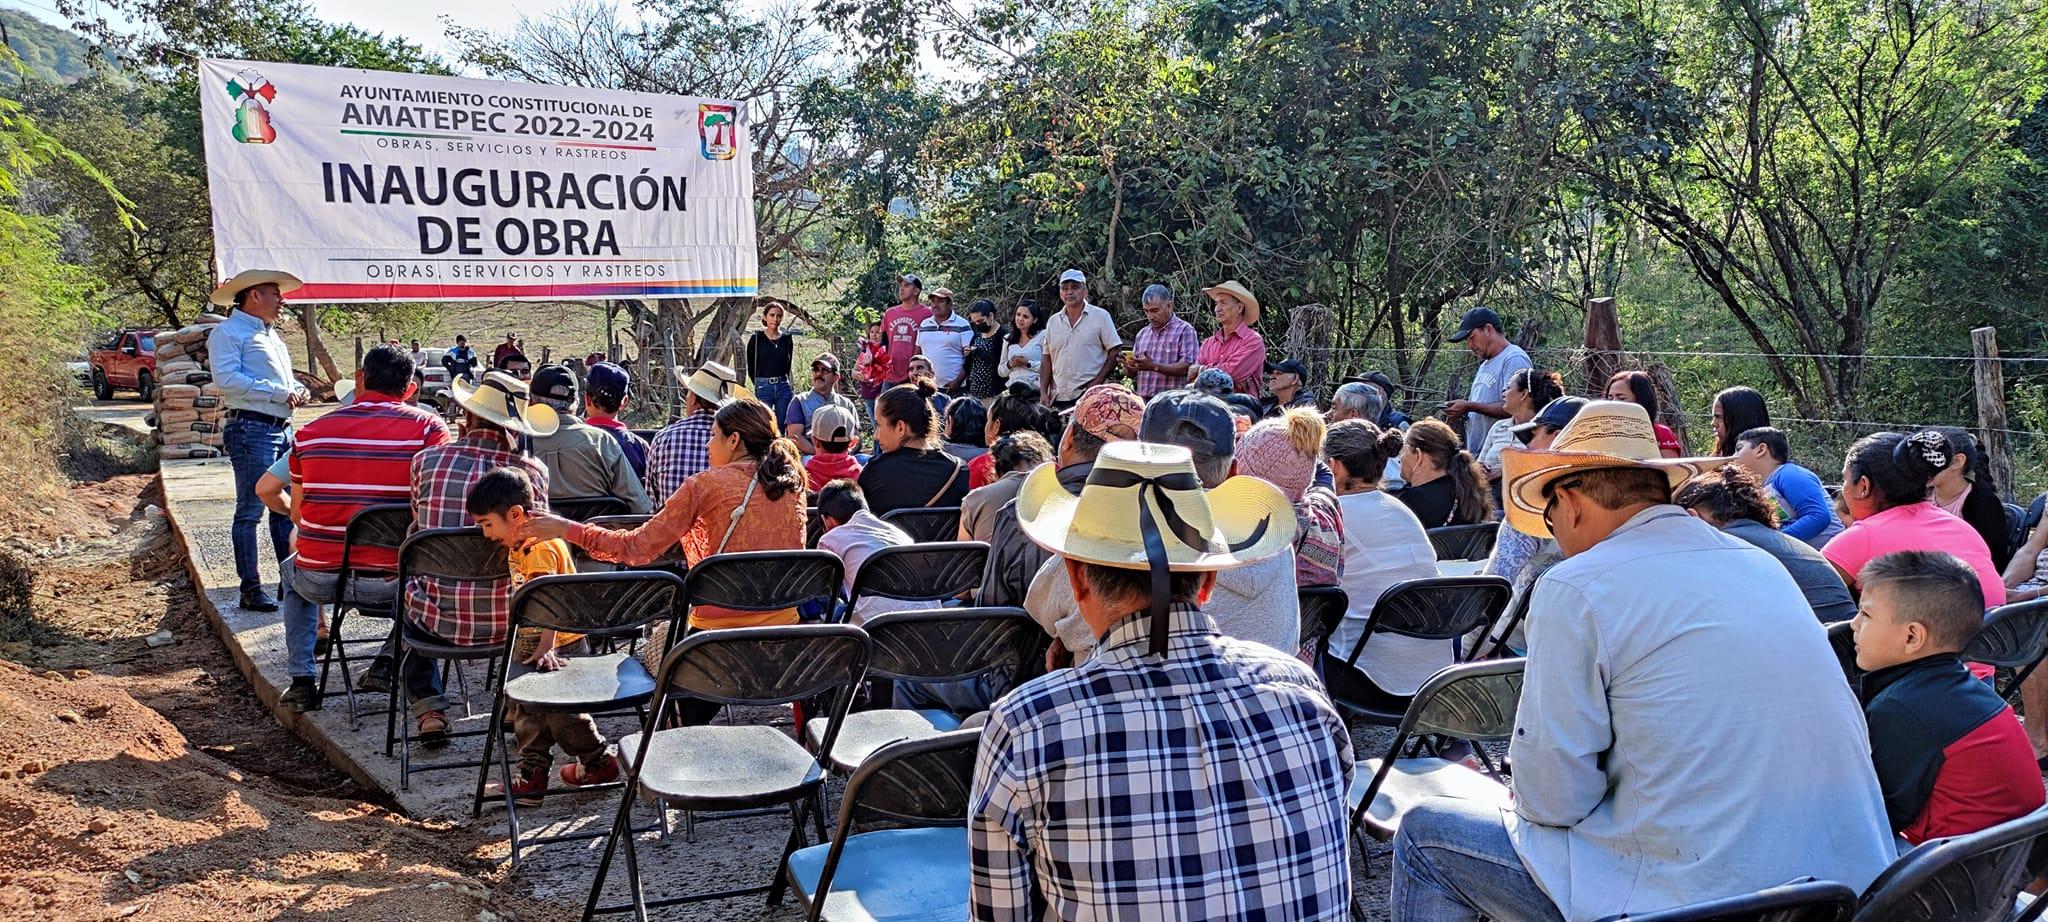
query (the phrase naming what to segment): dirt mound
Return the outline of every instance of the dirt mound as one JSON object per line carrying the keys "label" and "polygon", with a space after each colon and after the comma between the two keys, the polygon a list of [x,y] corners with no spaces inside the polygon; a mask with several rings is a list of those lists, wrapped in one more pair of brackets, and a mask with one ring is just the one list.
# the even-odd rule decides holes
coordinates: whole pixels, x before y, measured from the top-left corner
{"label": "dirt mound", "polygon": [[290,915],[344,919],[492,919],[483,886],[443,864],[450,849],[442,831],[403,820],[369,804],[293,793],[192,748],[173,724],[102,677],[65,678],[0,661],[0,827],[9,829],[0,847],[0,909],[71,919],[138,917],[177,920],[256,919]]}

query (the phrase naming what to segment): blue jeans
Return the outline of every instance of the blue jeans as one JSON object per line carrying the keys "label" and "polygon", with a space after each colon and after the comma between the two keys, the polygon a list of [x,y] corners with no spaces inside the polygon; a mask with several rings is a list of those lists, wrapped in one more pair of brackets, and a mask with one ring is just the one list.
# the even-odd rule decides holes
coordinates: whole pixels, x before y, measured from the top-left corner
{"label": "blue jeans", "polygon": [[287,674],[293,679],[315,677],[317,637],[321,606],[302,595],[296,588],[297,557],[294,555],[281,564],[280,595],[280,608],[286,639]]}
{"label": "blue jeans", "polygon": [[1442,797],[1427,800],[1403,817],[1395,840],[1391,901],[1394,922],[1475,922],[1483,918],[1563,922],[1561,913],[1528,872],[1514,848],[1497,804]]}
{"label": "blue jeans", "polygon": [[[234,561],[241,592],[245,595],[259,590],[262,584],[258,562],[256,527],[266,510],[254,492],[257,481],[289,447],[289,428],[254,420],[237,418],[228,421],[223,432],[223,444],[232,466],[236,492],[231,534]],[[289,553],[291,525],[289,517],[269,513],[269,530],[274,553],[281,563]]]}
{"label": "blue jeans", "polygon": [[772,410],[776,420],[776,431],[778,435],[783,431],[785,411],[794,395],[790,380],[786,377],[778,379],[755,379],[755,397]]}

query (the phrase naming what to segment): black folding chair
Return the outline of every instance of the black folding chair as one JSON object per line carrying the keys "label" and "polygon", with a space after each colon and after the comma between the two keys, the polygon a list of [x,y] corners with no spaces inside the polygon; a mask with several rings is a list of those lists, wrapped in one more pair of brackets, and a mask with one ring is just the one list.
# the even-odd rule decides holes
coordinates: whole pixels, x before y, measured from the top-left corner
{"label": "black folding chair", "polygon": [[896,509],[882,515],[882,520],[898,527],[910,535],[913,540],[920,543],[951,542],[957,539],[961,512],[960,506],[948,507],[912,507]]}
{"label": "black folding chair", "polygon": [[2003,502],[2002,506],[2005,512],[2009,552],[2016,553],[2024,543],[2025,527],[2027,512],[2025,508],[2010,502]]}
{"label": "black folding chair", "polygon": [[596,518],[629,514],[630,506],[621,498],[606,496],[576,497],[549,500],[550,512],[578,522],[589,522]]}
{"label": "black folding chair", "polygon": [[687,606],[710,605],[748,612],[771,612],[820,600],[828,605],[838,600],[843,584],[843,561],[831,552],[818,550],[788,550],[780,551],[731,552],[710,556],[690,569],[685,577]]}
{"label": "black folding chair", "polygon": [[1838,882],[1809,879],[1735,896],[1650,913],[1610,916],[1600,922],[1840,922],[1853,911],[1857,896],[1854,890]]}
{"label": "black folding chair", "polygon": [[[484,537],[478,527],[424,529],[408,537],[399,548],[399,591],[402,598],[411,579],[424,578],[457,583],[490,583],[511,578],[507,552],[502,545]],[[485,685],[493,685],[504,650],[502,643],[467,645],[424,642],[400,630],[388,702],[385,755],[392,755],[395,742],[401,769],[401,791],[409,791],[409,776],[416,772],[481,767],[484,761],[454,761],[417,765],[412,763],[413,723],[405,706],[404,667],[407,660],[416,656],[453,663],[475,660],[489,661]],[[484,735],[494,730],[450,731],[443,739]],[[408,719],[398,719],[403,711]]]}
{"label": "black folding chair", "polygon": [[1856,652],[1851,620],[1828,623],[1825,627],[1828,640],[1846,679],[1852,688],[1857,687],[1864,672],[1856,665]]}
{"label": "black folding chair", "polygon": [[[1035,673],[1034,667],[1042,665],[1049,636],[1021,607],[988,607],[888,613],[862,624],[874,643],[868,674],[870,679],[927,683],[963,681],[985,677],[999,678],[1011,686]],[[898,740],[927,738],[959,728],[961,720],[948,711],[935,709],[882,708],[852,712],[838,729],[839,739],[829,763],[838,772],[853,772],[882,747]],[[809,722],[806,739],[813,748],[820,746],[828,724],[822,719]]]}
{"label": "black folding chair", "polygon": [[358,578],[383,579],[388,575],[378,571],[358,571],[352,564],[361,549],[382,549],[396,554],[412,525],[412,513],[409,503],[371,505],[358,510],[347,523],[329,627],[329,645],[322,659],[318,687],[323,700],[333,694],[327,691],[330,670],[338,660],[341,668],[342,694],[346,700],[352,729],[360,729],[360,717],[348,650],[349,645],[383,644],[389,632],[384,630],[373,637],[350,639],[343,634],[346,613],[353,611],[361,617],[389,620],[394,619],[403,585],[397,582],[392,602],[381,605],[365,605],[351,589],[351,583]]}
{"label": "black folding chair", "polygon": [[940,603],[974,590],[979,585],[989,551],[988,543],[975,541],[943,541],[881,548],[866,558],[854,575],[847,602],[849,618],[862,596],[877,596],[899,600]]}
{"label": "black folding chair", "polygon": [[1466,635],[1494,624],[1513,597],[1509,581],[1499,576],[1468,576],[1423,578],[1400,581],[1383,592],[1368,615],[1358,641],[1341,662],[1325,658],[1325,678],[1333,702],[1347,712],[1384,727],[1399,724],[1410,705],[1412,697],[1385,692],[1356,666],[1359,656],[1373,636],[1383,633],[1445,642],[1455,662],[1462,662],[1466,652],[1459,643]]}
{"label": "black folding chair", "polygon": [[[472,817],[480,815],[492,754],[496,752],[510,839],[512,868],[517,871],[524,847],[604,837],[606,830],[567,833],[522,839],[518,806],[512,793],[513,777],[510,748],[502,738],[508,706],[532,713],[604,714],[634,710],[645,721],[644,705],[654,694],[655,679],[632,653],[644,627],[659,620],[677,624],[683,609],[683,580],[670,573],[650,571],[543,576],[529,581],[516,591],[509,602],[510,628],[504,650],[506,667],[495,694],[492,714],[473,800]],[[541,673],[519,663],[514,653],[521,628],[581,634],[590,653],[570,656],[561,670]],[[567,788],[547,788],[545,795],[619,788],[622,781]],[[626,648],[611,650],[623,640]]]}
{"label": "black folding chair", "polygon": [[806,526],[805,549],[816,549],[825,529],[825,523],[816,506],[807,506],[806,513]]}
{"label": "black folding chair", "polygon": [[2035,496],[2025,508],[2021,521],[2012,536],[2011,547],[2016,554],[2026,542],[2027,538],[2041,522],[2045,511],[2048,511],[2048,491]]}
{"label": "black folding chair", "polygon": [[[619,751],[627,772],[615,820],[582,916],[630,911],[643,920],[651,908],[766,893],[768,905],[777,905],[786,886],[789,856],[805,844],[805,812],[817,807],[836,732],[827,732],[815,757],[779,728],[756,725],[704,725],[656,730],[671,699],[685,696],[722,705],[774,706],[828,695],[838,702],[833,721],[840,722],[865,671],[871,647],[866,633],[848,625],[800,625],[699,631],[680,641],[662,662],[653,702],[643,729],[620,740]],[[643,893],[634,834],[630,830],[632,805],[642,796],[690,811],[728,811],[787,805],[792,827],[771,882],[762,886],[650,900]],[[612,859],[623,840],[630,901],[621,905],[598,906]]]}
{"label": "black folding chair", "polygon": [[1308,658],[1310,662],[1318,662],[1326,652],[1328,639],[1341,623],[1348,609],[1348,598],[1342,589],[1334,586],[1298,587],[1299,654]]}
{"label": "black folding chair", "polygon": [[1439,561],[1456,560],[1482,560],[1490,556],[1499,526],[1499,522],[1483,522],[1478,524],[1446,526],[1428,529],[1427,534]]}
{"label": "black folding chair", "polygon": [[1512,598],[1505,613],[1498,618],[1486,632],[1474,634],[1472,646],[1466,651],[1465,661],[1471,661],[1508,657],[1519,655],[1512,649],[1511,643],[1522,622],[1526,619],[1533,593],[1533,585]]}
{"label": "black folding chair", "polygon": [[1480,748],[1474,747],[1491,774],[1483,773],[1453,761],[1413,753],[1404,759],[1400,752],[1414,737],[1433,736],[1477,742],[1506,739],[1512,736],[1526,660],[1518,658],[1445,666],[1420,687],[1397,725],[1393,740],[1382,758],[1359,764],[1348,797],[1352,828],[1383,842],[1393,837],[1403,816],[1428,797],[1449,796],[1485,802],[1507,802],[1509,791]]}
{"label": "black folding chair", "polygon": [[875,751],[848,780],[832,841],[797,850],[788,861],[789,884],[805,908],[807,922],[817,922],[829,915],[844,919],[967,919],[970,870],[965,825],[980,731],[969,729],[892,743]]}
{"label": "black folding chair", "polygon": [[[590,570],[613,570],[624,569],[655,570],[669,572],[680,577],[686,575],[688,567],[681,545],[673,545],[658,559],[642,566],[632,567],[596,560],[572,545],[572,550],[579,572]],[[617,530],[632,530],[646,523],[653,516],[647,515],[607,515],[587,519],[584,524]]]}
{"label": "black folding chair", "polygon": [[2006,680],[1998,684],[1999,693],[2009,700],[2018,695],[2022,684],[2048,655],[2048,598],[1999,606],[1988,613],[1984,626],[1960,654],[1965,661],[1985,663],[2011,672]]}
{"label": "black folding chair", "polygon": [[[1972,834],[1929,840],[1903,855],[1873,881],[1860,899],[1852,922],[1999,922],[2014,916],[2015,896],[2029,878],[2028,860],[2035,845],[2048,831],[2048,807]],[[2018,919],[2037,918],[2042,904],[2038,901]]]}

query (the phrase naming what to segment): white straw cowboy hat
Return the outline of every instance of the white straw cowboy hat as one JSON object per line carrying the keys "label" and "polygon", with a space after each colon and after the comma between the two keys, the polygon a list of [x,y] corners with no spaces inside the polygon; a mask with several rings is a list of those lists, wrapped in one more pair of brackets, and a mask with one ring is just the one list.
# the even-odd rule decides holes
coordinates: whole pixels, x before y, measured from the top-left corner
{"label": "white straw cowboy hat", "polygon": [[682,378],[688,390],[715,407],[720,407],[734,399],[751,399],[754,395],[749,389],[741,385],[739,375],[734,369],[716,362],[705,362],[695,371],[685,375],[679,366],[675,370],[678,378]]}
{"label": "white straw cowboy hat", "polygon": [[485,374],[480,383],[472,387],[459,377],[450,382],[451,397],[464,409],[510,431],[531,436],[544,437],[554,434],[559,425],[559,416],[553,408],[544,404],[531,404],[528,384],[504,372],[493,371]]}
{"label": "white straw cowboy hat", "polygon": [[1545,490],[1561,477],[1596,470],[1635,468],[1665,472],[1673,489],[1694,476],[1727,463],[1730,458],[1661,458],[1653,426],[1645,409],[1634,402],[1590,401],[1558,432],[1550,450],[1536,451],[1511,447],[1502,452],[1505,487],[1503,493],[1509,525],[1519,531],[1539,538],[1552,536],[1543,516],[1549,501]]}
{"label": "white straw cowboy hat", "polygon": [[1229,280],[1214,286],[1202,289],[1203,293],[1212,297],[1218,292],[1232,295],[1245,306],[1245,324],[1254,325],[1260,320],[1261,308],[1259,302],[1249,289],[1235,280]]}
{"label": "white straw cowboy hat", "polygon": [[264,284],[277,284],[281,295],[302,287],[303,281],[291,274],[280,270],[266,270],[254,269],[241,272],[222,283],[209,296],[210,303],[217,306],[233,307],[235,296],[242,291]]}
{"label": "white straw cowboy hat", "polygon": [[1184,447],[1120,440],[1104,446],[1078,496],[1062,488],[1053,465],[1039,465],[1018,490],[1017,505],[1020,526],[1032,542],[1071,559],[1121,569],[1149,570],[1153,573],[1152,651],[1162,653],[1166,637],[1166,573],[1221,571],[1263,559],[1292,546],[1298,525],[1293,506],[1275,486],[1251,476],[1234,476],[1205,491],[1196,475],[1190,451]]}

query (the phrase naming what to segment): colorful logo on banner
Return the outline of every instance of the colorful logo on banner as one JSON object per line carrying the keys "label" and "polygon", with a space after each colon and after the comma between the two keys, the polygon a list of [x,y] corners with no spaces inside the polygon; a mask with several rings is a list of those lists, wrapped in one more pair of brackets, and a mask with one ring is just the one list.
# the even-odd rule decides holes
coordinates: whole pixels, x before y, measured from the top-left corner
{"label": "colorful logo on banner", "polygon": [[703,157],[708,160],[731,160],[737,152],[736,134],[736,107],[731,105],[713,104],[699,104],[699,125],[700,141]]}
{"label": "colorful logo on banner", "polygon": [[261,74],[251,70],[243,70],[227,83],[226,89],[230,97],[237,101],[238,107],[231,133],[238,142],[249,144],[270,144],[278,137],[267,105],[276,99],[275,86]]}

